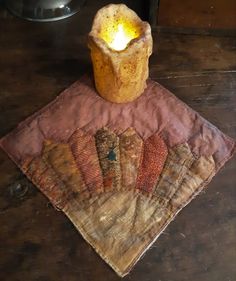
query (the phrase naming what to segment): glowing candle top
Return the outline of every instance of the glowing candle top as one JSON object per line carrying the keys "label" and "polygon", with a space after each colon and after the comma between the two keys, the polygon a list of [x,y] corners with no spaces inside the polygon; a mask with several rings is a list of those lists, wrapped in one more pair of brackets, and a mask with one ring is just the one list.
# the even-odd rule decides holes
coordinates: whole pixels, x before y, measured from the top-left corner
{"label": "glowing candle top", "polygon": [[118,29],[114,36],[113,40],[111,42],[107,42],[107,43],[109,46],[111,48],[115,50],[120,51],[126,48],[128,44],[134,37],[130,33],[125,30],[123,25],[122,24],[118,24],[117,29]]}
{"label": "glowing candle top", "polygon": [[89,37],[101,48],[106,48],[112,51],[123,51],[129,47],[133,42],[137,42],[150,35],[151,31],[149,25],[138,17],[135,12],[129,9],[125,5],[121,4],[118,5],[110,4],[99,10],[94,18],[93,27],[90,33],[89,32]]}

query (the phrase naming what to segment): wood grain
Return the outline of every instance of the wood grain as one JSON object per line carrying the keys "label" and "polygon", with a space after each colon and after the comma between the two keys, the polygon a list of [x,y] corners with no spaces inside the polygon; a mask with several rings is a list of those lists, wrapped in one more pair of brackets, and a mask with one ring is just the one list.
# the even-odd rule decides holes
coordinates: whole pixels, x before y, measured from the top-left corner
{"label": "wood grain", "polygon": [[158,25],[164,26],[179,27],[211,28],[212,29],[216,28],[225,29],[236,29],[236,2],[233,0],[204,0],[196,1],[182,0],[181,2],[173,0],[160,0],[159,11],[156,10],[156,17],[158,15]]}
{"label": "wood grain", "polygon": [[[111,281],[120,280],[83,239],[66,217],[51,206],[46,198],[28,182],[8,157],[0,150],[0,281],[56,281],[60,280],[75,281]],[[53,99],[64,89],[86,72],[91,72],[91,64],[86,43],[86,38],[91,26],[92,19],[97,9],[109,1],[89,1],[79,14],[63,21],[41,24],[24,21],[12,16],[1,6],[0,10],[1,28],[0,38],[0,137],[9,132],[20,122]],[[236,183],[235,160],[231,160],[210,184],[208,189],[183,210],[173,223],[169,226],[153,246],[124,280],[157,281],[188,281],[233,281],[236,277],[236,250],[235,189]],[[160,34],[154,33],[154,52],[150,61],[150,76],[171,90],[179,97],[230,136],[236,138],[236,69],[235,38],[172,34]]]}

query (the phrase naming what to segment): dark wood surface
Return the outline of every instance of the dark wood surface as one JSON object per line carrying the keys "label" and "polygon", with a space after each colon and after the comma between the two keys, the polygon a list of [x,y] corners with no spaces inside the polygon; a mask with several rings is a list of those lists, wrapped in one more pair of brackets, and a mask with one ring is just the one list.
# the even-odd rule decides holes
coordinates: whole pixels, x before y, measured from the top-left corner
{"label": "dark wood surface", "polygon": [[196,1],[192,0],[182,0],[181,2],[174,0],[160,0],[159,6],[159,10],[156,10],[156,17],[158,14],[158,25],[164,26],[179,27],[199,28],[222,29],[236,29],[236,0],[200,0]]}
{"label": "dark wood surface", "polygon": [[[1,150],[0,153],[0,281],[114,281],[120,279],[92,249],[83,239],[63,213],[56,211],[42,194],[26,180],[19,170]],[[109,1],[87,1],[87,4],[80,13],[64,21],[42,24],[29,22],[13,17],[1,6],[0,11],[0,137],[11,131],[21,121],[49,102],[85,72],[91,72],[91,64],[86,43],[86,36],[91,26],[91,22],[96,10]],[[213,180],[207,189],[180,213],[124,280],[139,281],[236,281],[236,209],[235,204],[236,188],[236,159],[229,161]],[[150,76],[171,90],[180,98],[232,137],[236,138],[236,52],[236,38],[188,35],[162,34],[154,33],[154,52],[150,61]]]}

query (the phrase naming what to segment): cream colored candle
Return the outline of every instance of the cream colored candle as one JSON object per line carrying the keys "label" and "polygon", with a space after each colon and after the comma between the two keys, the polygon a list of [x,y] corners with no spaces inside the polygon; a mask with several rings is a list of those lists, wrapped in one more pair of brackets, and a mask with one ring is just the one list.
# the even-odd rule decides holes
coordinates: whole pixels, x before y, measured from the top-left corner
{"label": "cream colored candle", "polygon": [[91,56],[93,65],[95,82],[96,88],[98,92],[103,98],[112,102],[121,103],[129,102],[140,96],[143,92],[146,86],[146,82],[149,73],[148,66],[148,61],[152,51],[152,38],[150,25],[139,18],[136,13],[123,4],[111,4],[99,10],[94,19],[92,29],[89,35],[88,45],[91,51]]}

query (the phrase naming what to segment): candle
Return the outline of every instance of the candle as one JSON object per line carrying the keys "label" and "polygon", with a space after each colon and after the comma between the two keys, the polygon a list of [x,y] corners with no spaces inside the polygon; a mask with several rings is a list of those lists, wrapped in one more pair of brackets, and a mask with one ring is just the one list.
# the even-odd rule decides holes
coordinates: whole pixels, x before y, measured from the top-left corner
{"label": "candle", "polygon": [[94,19],[91,31],[88,37],[88,45],[91,51],[91,56],[94,72],[95,85],[98,93],[106,100],[117,103],[123,103],[132,101],[142,94],[146,86],[146,81],[148,77],[148,61],[152,51],[152,38],[150,25],[139,18],[136,13],[123,4],[111,4],[104,7],[98,11]]}

